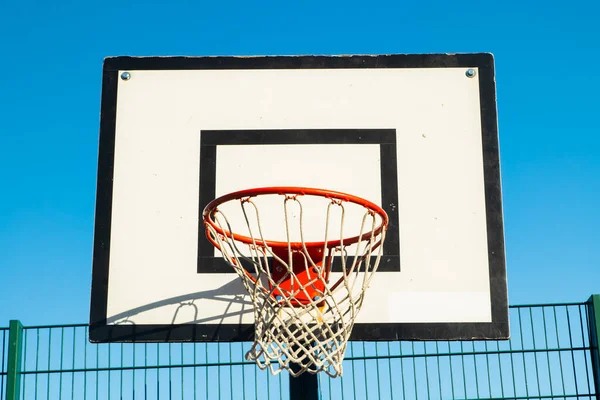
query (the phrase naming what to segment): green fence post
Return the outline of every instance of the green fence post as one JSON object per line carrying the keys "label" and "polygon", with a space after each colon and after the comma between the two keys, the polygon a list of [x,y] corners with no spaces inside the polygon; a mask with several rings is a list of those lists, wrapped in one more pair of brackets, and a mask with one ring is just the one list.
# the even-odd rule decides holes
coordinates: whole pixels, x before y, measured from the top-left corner
{"label": "green fence post", "polygon": [[6,400],[18,400],[20,397],[20,389],[21,367],[23,338],[23,326],[19,320],[11,320],[9,326],[8,358],[7,373]]}
{"label": "green fence post", "polygon": [[592,367],[594,379],[594,383],[596,398],[600,400],[600,295],[592,295],[588,301],[590,338],[591,355]]}

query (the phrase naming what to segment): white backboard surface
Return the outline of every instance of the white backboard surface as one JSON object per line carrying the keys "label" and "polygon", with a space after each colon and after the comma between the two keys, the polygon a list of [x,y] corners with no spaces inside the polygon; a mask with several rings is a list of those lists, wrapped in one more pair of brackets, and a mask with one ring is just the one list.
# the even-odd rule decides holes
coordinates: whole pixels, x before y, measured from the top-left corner
{"label": "white backboard surface", "polygon": [[90,332],[91,341],[242,341],[252,337],[252,305],[237,277],[205,239],[200,215],[205,204],[215,197],[237,190],[268,186],[307,186],[351,193],[382,205],[392,221],[380,269],[373,279],[352,336],[355,340],[502,338],[508,337],[508,316],[493,63],[491,54],[318,57],[108,58],[104,70]]}

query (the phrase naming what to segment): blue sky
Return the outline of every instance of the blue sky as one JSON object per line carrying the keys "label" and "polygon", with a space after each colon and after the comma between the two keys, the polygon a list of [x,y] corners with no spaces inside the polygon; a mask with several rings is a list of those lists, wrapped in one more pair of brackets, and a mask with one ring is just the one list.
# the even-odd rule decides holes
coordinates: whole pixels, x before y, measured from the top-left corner
{"label": "blue sky", "polygon": [[0,180],[0,326],[8,325],[8,319],[20,319],[25,324],[87,322],[89,308],[102,60],[108,55],[236,55],[471,52],[493,52],[496,58],[497,84],[509,294],[511,304],[586,300],[591,293],[600,293],[600,257],[597,250],[600,239],[600,131],[598,127],[600,43],[597,26],[600,4],[593,0],[567,2],[470,1],[338,2],[203,2],[199,1],[143,2],[5,2],[0,8]]}

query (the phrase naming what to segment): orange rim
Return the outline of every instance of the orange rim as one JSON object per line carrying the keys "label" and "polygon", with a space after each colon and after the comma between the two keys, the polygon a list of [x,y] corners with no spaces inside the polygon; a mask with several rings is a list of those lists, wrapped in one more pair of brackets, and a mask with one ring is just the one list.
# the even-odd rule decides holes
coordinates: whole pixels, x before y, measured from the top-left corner
{"label": "orange rim", "polygon": [[[302,242],[287,242],[264,240],[258,240],[239,234],[223,230],[215,223],[211,217],[220,205],[229,201],[239,199],[250,198],[262,195],[278,194],[281,195],[317,196],[345,202],[349,202],[361,205],[370,211],[380,215],[382,219],[381,224],[373,231],[361,236],[356,236],[340,240],[336,240],[325,242],[306,242],[305,247],[335,247],[344,243],[344,245],[350,245],[377,235],[388,228],[389,218],[386,212],[379,206],[374,203],[360,197],[340,192],[330,190],[322,189],[299,187],[264,187],[243,190],[230,193],[217,198],[211,201],[203,210],[203,218],[205,225],[210,225],[217,233],[243,243],[250,244],[256,244],[271,247],[290,247],[294,249],[302,248]],[[219,247],[210,236],[207,229],[207,238],[215,246]]]}

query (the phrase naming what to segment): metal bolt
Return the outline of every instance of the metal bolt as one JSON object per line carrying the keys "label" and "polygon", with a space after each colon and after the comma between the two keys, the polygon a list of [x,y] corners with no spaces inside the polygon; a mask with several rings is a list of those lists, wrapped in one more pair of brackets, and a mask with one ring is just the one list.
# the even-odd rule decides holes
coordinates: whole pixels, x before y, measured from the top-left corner
{"label": "metal bolt", "polygon": [[476,71],[473,69],[468,69],[465,74],[468,78],[472,78],[476,76]]}
{"label": "metal bolt", "polygon": [[282,296],[276,295],[278,296],[275,296],[276,301],[281,301],[283,300]]}
{"label": "metal bolt", "polygon": [[121,75],[121,79],[125,81],[129,80],[131,78],[131,74],[128,72],[123,72]]}
{"label": "metal bolt", "polygon": [[318,301],[322,298],[320,296],[316,296],[312,299],[315,301]]}

